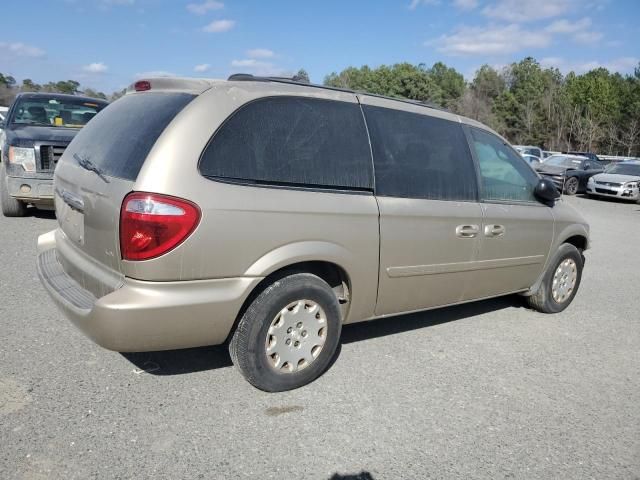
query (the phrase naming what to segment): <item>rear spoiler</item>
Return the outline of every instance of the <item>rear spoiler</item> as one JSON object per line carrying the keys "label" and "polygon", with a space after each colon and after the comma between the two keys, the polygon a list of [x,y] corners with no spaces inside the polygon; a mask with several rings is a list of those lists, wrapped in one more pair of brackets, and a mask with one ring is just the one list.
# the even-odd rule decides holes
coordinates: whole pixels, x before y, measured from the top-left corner
{"label": "rear spoiler", "polygon": [[140,79],[129,85],[126,91],[126,94],[147,91],[166,91],[183,92],[196,94],[200,94],[209,89],[217,83],[223,82],[222,80],[184,77],[149,77]]}

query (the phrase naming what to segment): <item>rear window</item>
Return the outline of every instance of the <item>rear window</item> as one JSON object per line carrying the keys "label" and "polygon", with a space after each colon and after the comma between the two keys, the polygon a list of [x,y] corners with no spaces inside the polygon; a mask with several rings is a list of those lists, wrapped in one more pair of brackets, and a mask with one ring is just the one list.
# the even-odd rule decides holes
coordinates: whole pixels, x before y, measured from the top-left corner
{"label": "rear window", "polygon": [[242,107],[227,120],[215,135],[203,154],[200,164],[200,173],[206,177],[257,184],[305,186],[341,189],[372,189],[373,181],[371,156],[365,124],[358,104],[336,101],[298,97],[268,97],[250,103]]}
{"label": "rear window", "polygon": [[106,175],[134,181],[138,174],[149,152],[162,132],[171,121],[195,96],[184,93],[146,93],[126,95],[106,108],[81,130],[68,147],[65,156],[69,158],[74,155],[89,160]]}

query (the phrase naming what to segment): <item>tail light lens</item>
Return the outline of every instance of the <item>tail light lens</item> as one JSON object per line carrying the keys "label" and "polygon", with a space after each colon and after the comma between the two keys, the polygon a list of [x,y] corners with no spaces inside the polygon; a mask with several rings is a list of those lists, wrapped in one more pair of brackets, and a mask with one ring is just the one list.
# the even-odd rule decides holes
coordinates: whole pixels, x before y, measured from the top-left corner
{"label": "tail light lens", "polygon": [[134,86],[135,90],[136,91],[140,92],[141,91],[147,91],[151,89],[151,84],[149,81],[145,80],[142,80],[135,82]]}
{"label": "tail light lens", "polygon": [[120,237],[121,255],[124,260],[145,260],[157,257],[166,253],[178,246],[192,233],[198,224],[201,217],[200,209],[195,204],[179,198],[151,193],[135,192],[126,196],[121,207],[120,224]]}

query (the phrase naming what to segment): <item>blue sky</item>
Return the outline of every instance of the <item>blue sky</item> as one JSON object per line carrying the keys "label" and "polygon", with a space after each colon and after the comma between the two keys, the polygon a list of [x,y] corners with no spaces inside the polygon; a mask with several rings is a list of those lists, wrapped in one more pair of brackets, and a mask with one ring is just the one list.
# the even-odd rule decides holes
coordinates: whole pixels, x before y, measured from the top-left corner
{"label": "blue sky", "polygon": [[153,72],[220,78],[226,78],[230,73],[289,74],[305,67],[314,82],[321,82],[326,74],[350,66],[390,64],[403,61],[430,64],[440,60],[456,68],[468,78],[483,63],[501,66],[530,55],[549,66],[581,72],[600,66],[626,73],[631,72],[640,60],[640,0],[350,0],[316,2],[281,0],[266,1],[218,0],[6,0],[2,8],[2,25],[0,35],[0,72],[11,74],[19,80],[30,78],[39,83],[55,80],[77,79],[83,86],[99,89],[109,93]]}

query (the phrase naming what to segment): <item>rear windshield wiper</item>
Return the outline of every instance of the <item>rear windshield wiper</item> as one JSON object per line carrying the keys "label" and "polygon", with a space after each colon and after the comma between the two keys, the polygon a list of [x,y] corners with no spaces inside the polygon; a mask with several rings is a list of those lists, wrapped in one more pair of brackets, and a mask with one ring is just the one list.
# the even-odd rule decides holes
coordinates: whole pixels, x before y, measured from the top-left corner
{"label": "rear windshield wiper", "polygon": [[83,158],[78,154],[74,152],[73,158],[77,161],[78,165],[87,170],[95,173],[106,183],[110,183],[108,179],[100,168],[98,167],[87,158]]}

